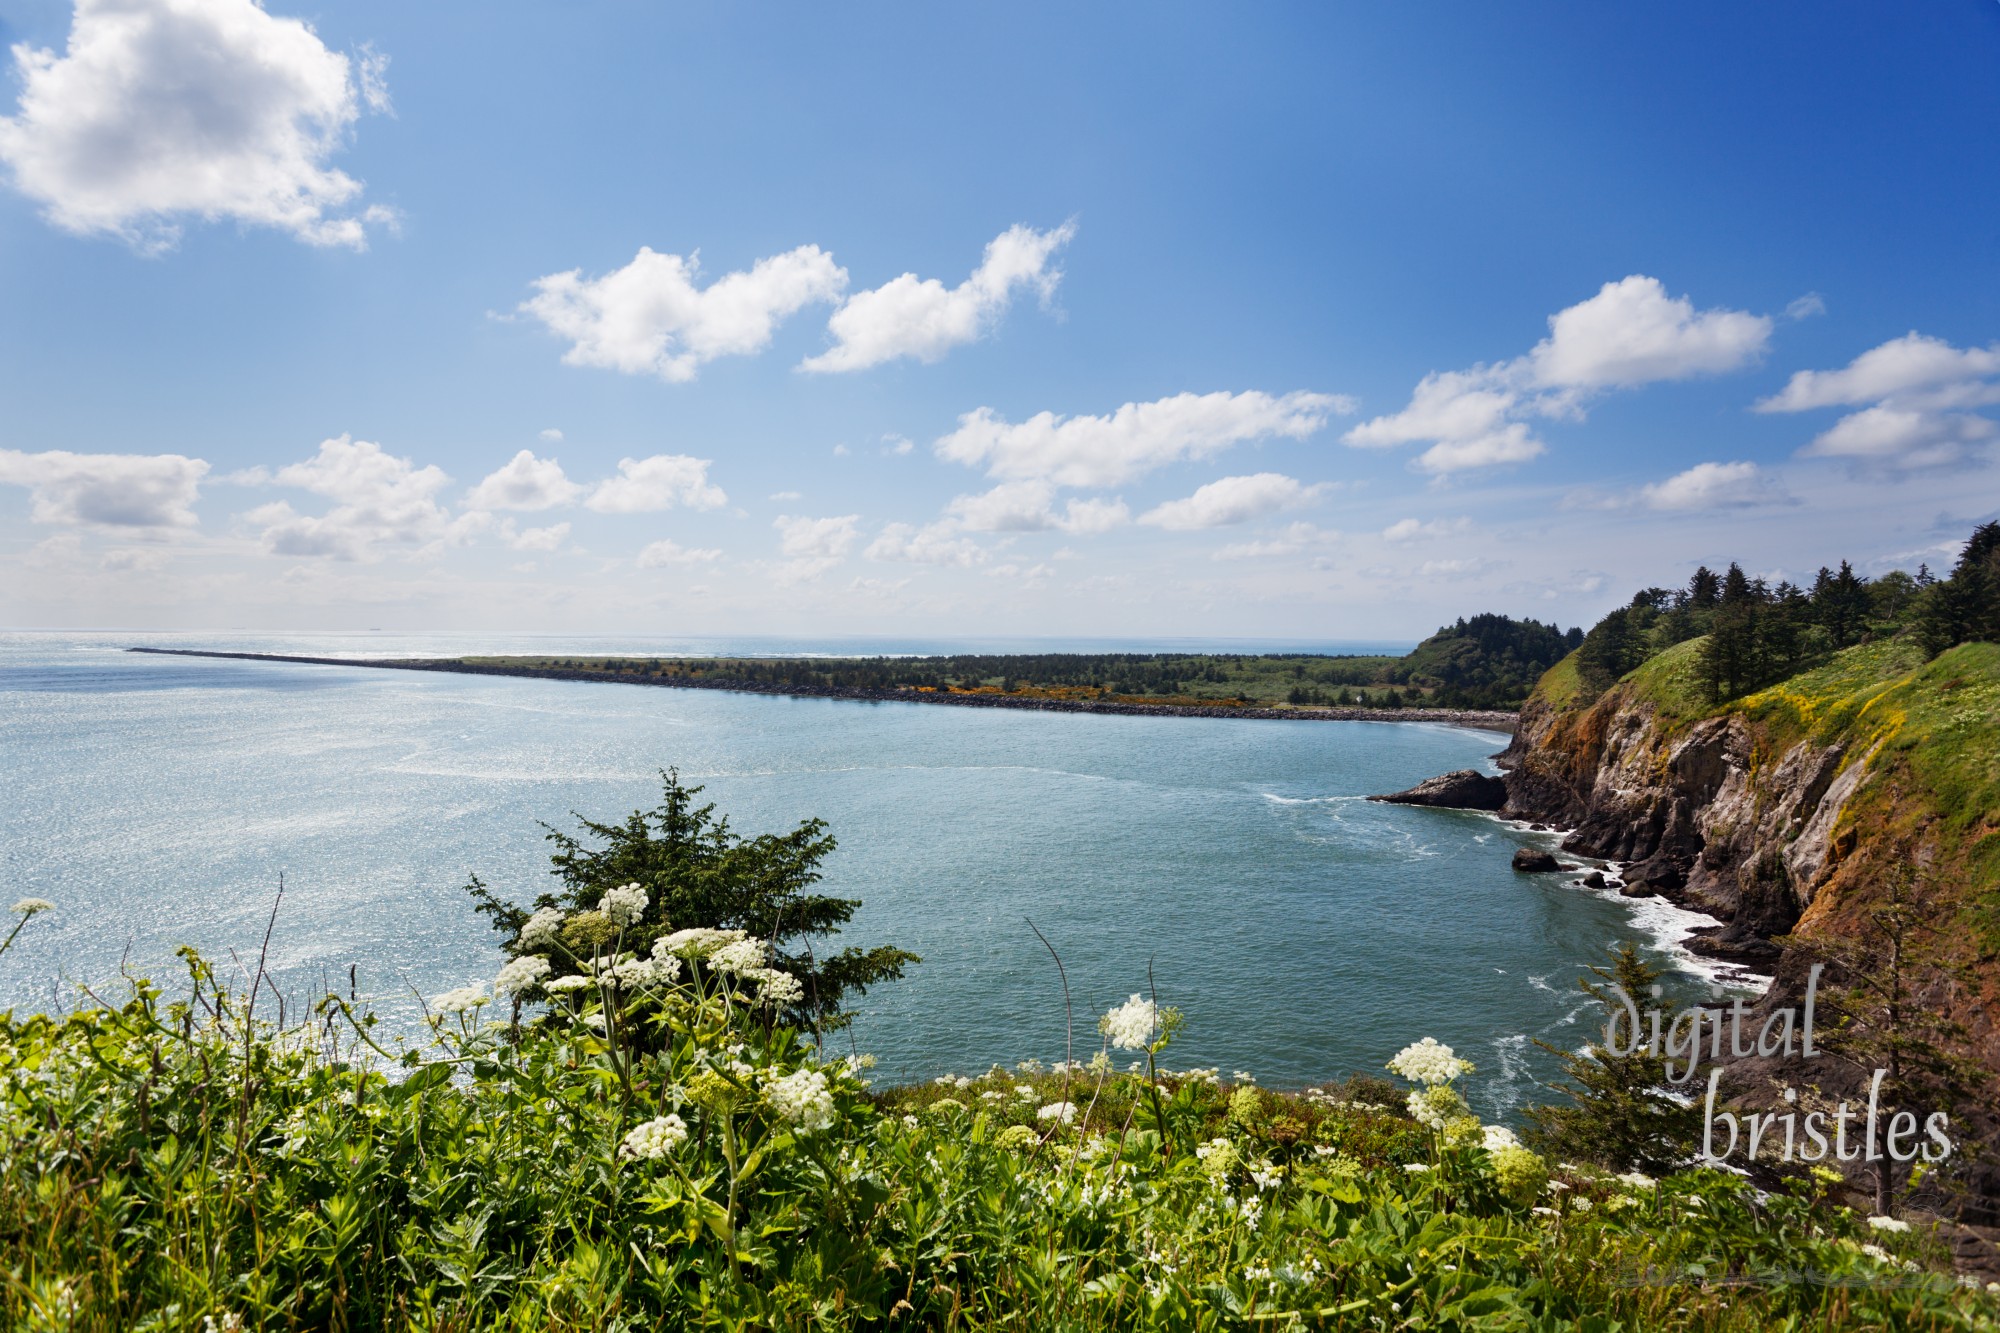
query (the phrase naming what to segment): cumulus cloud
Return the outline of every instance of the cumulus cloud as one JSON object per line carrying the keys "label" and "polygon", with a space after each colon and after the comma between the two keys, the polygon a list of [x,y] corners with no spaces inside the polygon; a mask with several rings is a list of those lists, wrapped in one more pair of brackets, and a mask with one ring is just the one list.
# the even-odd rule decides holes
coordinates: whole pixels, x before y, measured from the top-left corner
{"label": "cumulus cloud", "polygon": [[2000,344],[1962,349],[1914,331],[1864,352],[1842,370],[1796,372],[1781,391],[1754,404],[1759,413],[1794,413],[1836,407],[1857,407],[1800,450],[1801,456],[1841,458],[1860,463],[1910,469],[1956,463],[2000,433],[1992,419],[1973,410],[2000,402]]}
{"label": "cumulus cloud", "polygon": [[947,505],[947,514],[961,529],[983,532],[1013,532],[1059,530],[1085,535],[1104,532],[1130,521],[1130,511],[1121,499],[1071,498],[1062,513],[1054,509],[1056,486],[1044,480],[1005,482],[983,493],[956,497]]}
{"label": "cumulus cloud", "polygon": [[1596,295],[1549,317],[1550,334],[1527,353],[1508,361],[1425,375],[1402,411],[1361,422],[1342,437],[1356,447],[1390,447],[1427,441],[1431,444],[1414,465],[1436,476],[1532,460],[1547,451],[1528,423],[1535,418],[1580,417],[1592,396],[1615,389],[1732,371],[1756,362],[1767,346],[1773,322],[1767,317],[1723,309],[1697,311],[1688,297],[1671,298],[1657,278],[1637,275],[1605,284]]}
{"label": "cumulus cloud", "polygon": [[1772,481],[1752,462],[1738,461],[1725,463],[1703,462],[1661,482],[1643,486],[1639,497],[1642,504],[1657,510],[1677,511],[1743,508],[1782,502],[1784,497]]}
{"label": "cumulus cloud", "polygon": [[1280,534],[1269,538],[1225,545],[1213,552],[1212,558],[1218,561],[1232,561],[1283,557],[1297,554],[1314,546],[1330,543],[1338,539],[1339,532],[1320,528],[1311,523],[1300,521],[1288,525]]}
{"label": "cumulus cloud", "polygon": [[987,245],[981,264],[967,280],[951,290],[935,279],[921,279],[907,272],[878,288],[855,293],[830,318],[828,328],[836,341],[831,350],[801,362],[801,370],[822,373],[855,371],[905,357],[928,363],[939,361],[951,348],[978,340],[1007,309],[1017,288],[1033,289],[1046,305],[1062,275],[1050,265],[1051,256],[1074,236],[1074,222],[1042,233],[1023,225],[1014,226]]}
{"label": "cumulus cloud", "polygon": [[585,503],[589,509],[606,513],[632,513],[661,511],[678,505],[703,510],[719,508],[728,502],[724,491],[710,482],[707,473],[713,461],[682,455],[657,455],[642,459],[622,458],[618,465],[619,475],[596,484]]}
{"label": "cumulus cloud", "polygon": [[329,163],[366,105],[387,110],[382,58],[365,51],[358,72],[347,57],[329,50],[304,21],[271,15],[252,0],[77,0],[65,51],[16,46],[13,52],[22,89],[16,115],[0,119],[0,153],[18,190],[39,202],[52,224],[77,234],[112,234],[149,253],[172,247],[180,237],[182,217],[275,227],[311,244],[365,248],[367,225],[393,221],[392,211],[377,206],[353,211],[364,186]]}
{"label": "cumulus cloud", "polygon": [[0,484],[27,487],[32,497],[31,518],[35,523],[163,532],[192,529],[199,524],[193,510],[201,478],[210,470],[208,462],[179,455],[80,454],[63,451],[32,453],[0,449]]}
{"label": "cumulus cloud", "polygon": [[670,382],[693,381],[702,365],[723,356],[756,354],[768,346],[779,323],[809,305],[838,299],[849,277],[819,246],[807,245],[756,261],[748,271],[731,272],[704,287],[698,287],[699,257],[661,254],[644,247],[628,265],[598,278],[584,278],[580,268],[535,279],[536,294],[518,308],[572,344],[563,357],[565,364],[607,368],[630,374],[651,374]]}
{"label": "cumulus cloud", "polygon": [[490,515],[474,512],[454,520],[434,498],[450,479],[434,464],[418,468],[412,460],[387,454],[378,444],[344,435],[323,441],[315,457],[281,468],[267,479],[270,484],[300,489],[335,502],[324,515],[302,514],[282,500],[253,509],[243,517],[259,529],[266,549],[273,554],[351,561],[373,561],[397,547],[427,555],[492,527]]}
{"label": "cumulus cloud", "polygon": [[1276,473],[1267,472],[1248,475],[1226,477],[1200,487],[1188,498],[1163,503],[1139,517],[1139,522],[1175,531],[1191,531],[1245,523],[1285,509],[1295,509],[1314,502],[1327,488],[1323,485],[1306,486],[1294,478]]}
{"label": "cumulus cloud", "polygon": [[1403,543],[1441,538],[1462,534],[1470,530],[1471,524],[1469,519],[1461,517],[1453,520],[1440,519],[1424,522],[1414,518],[1405,518],[1386,527],[1381,534],[1384,539],[1392,543]]}
{"label": "cumulus cloud", "polygon": [[1182,394],[1146,403],[1126,403],[1108,416],[1062,417],[1047,411],[1014,425],[984,406],[961,417],[958,429],[936,441],[936,452],[943,458],[987,470],[989,476],[1010,479],[1044,479],[1069,488],[1116,486],[1172,462],[1208,457],[1238,443],[1261,438],[1303,438],[1322,428],[1329,414],[1352,410],[1350,399],[1300,391],[1277,397],[1253,390],[1243,393]]}
{"label": "cumulus cloud", "polygon": [[566,522],[543,527],[514,531],[510,519],[502,534],[510,548],[519,551],[556,552],[568,538],[572,525]]}
{"label": "cumulus cloud", "polygon": [[464,502],[465,508],[479,510],[544,510],[573,502],[584,489],[566,477],[559,463],[553,459],[538,459],[532,451],[523,448],[506,464],[486,477],[469,492]]}
{"label": "cumulus cloud", "polygon": [[782,581],[794,582],[815,578],[845,559],[857,539],[858,515],[816,518],[797,516],[779,516],[773,522],[780,535],[780,551],[785,560],[778,571]]}
{"label": "cumulus cloud", "polygon": [[957,529],[950,522],[938,522],[919,527],[905,523],[890,523],[863,552],[870,560],[967,567],[984,562],[988,557],[987,551],[968,538],[957,535]]}
{"label": "cumulus cloud", "polygon": [[652,569],[676,566],[692,566],[714,562],[722,556],[722,550],[715,548],[686,548],[670,539],[663,539],[649,544],[638,553],[635,563],[640,569]]}

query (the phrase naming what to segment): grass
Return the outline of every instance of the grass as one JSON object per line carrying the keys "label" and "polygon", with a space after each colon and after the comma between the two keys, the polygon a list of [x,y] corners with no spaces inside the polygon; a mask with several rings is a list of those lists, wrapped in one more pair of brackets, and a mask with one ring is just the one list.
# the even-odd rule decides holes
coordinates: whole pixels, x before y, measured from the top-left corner
{"label": "grass", "polygon": [[712,972],[571,993],[498,1020],[463,992],[412,1046],[380,1042],[368,1017],[333,995],[280,1028],[190,954],[187,988],[174,1000],[147,985],[64,1017],[0,1015],[0,1325],[29,1330],[386,1329],[1251,1329],[1284,1328],[1761,1330],[1775,1328],[1991,1328],[2000,1300],[1937,1271],[1943,1247],[1921,1230],[1881,1235],[1809,1184],[1762,1198],[1732,1175],[1700,1169],[1657,1182],[1538,1162],[1518,1149],[1486,1149],[1476,1122],[1439,1132],[1411,1119],[1386,1080],[1278,1094],[1201,1071],[1117,1072],[1107,1058],[1057,1070],[1030,1065],[910,1088],[871,1090],[860,1061],[825,1061]]}

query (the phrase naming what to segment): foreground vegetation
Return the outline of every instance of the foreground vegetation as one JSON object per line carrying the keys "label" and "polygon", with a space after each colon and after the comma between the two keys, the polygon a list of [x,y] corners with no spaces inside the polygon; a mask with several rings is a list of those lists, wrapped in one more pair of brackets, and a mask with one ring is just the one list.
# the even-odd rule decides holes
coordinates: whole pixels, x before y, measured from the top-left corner
{"label": "foreground vegetation", "polygon": [[740,937],[696,930],[633,970],[610,949],[591,984],[545,995],[519,1024],[494,1019],[481,987],[436,998],[428,1040],[395,1050],[338,996],[280,1027],[191,956],[187,986],[170,999],[148,985],[70,1016],[0,1020],[0,1234],[5,1236],[4,1322],[23,1329],[1278,1328],[1991,1328],[1997,1298],[1936,1271],[1941,1249],[1917,1227],[1863,1219],[1818,1197],[1815,1184],[1763,1198],[1733,1176],[1699,1169],[1659,1180],[1549,1165],[1461,1113],[1450,1051],[1420,1044],[1398,1058],[1402,1090],[1371,1082],[1286,1096],[1219,1081],[1213,1071],[1155,1071],[1175,1018],[1136,998],[1107,1017],[1107,1044],[1138,1057],[1139,1068],[1030,1066],[875,1094],[856,1060],[826,1061],[772,1017]]}
{"label": "foreground vegetation", "polygon": [[562,671],[629,680],[681,681],[772,690],[857,691],[999,695],[1068,701],[1210,707],[1381,707],[1510,708],[1518,706],[1540,675],[1583,641],[1582,632],[1488,613],[1445,626],[1406,656],[1334,656],[1307,654],[1033,654],[850,658],[488,657],[459,659],[469,665]]}

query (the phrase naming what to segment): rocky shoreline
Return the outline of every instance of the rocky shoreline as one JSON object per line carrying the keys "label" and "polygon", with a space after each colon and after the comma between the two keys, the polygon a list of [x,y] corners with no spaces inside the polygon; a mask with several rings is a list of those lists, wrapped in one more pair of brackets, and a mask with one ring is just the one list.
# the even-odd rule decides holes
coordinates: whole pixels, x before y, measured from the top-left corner
{"label": "rocky shoreline", "polygon": [[623,677],[588,671],[468,663],[452,659],[362,659],[200,650],[133,647],[126,651],[156,655],[531,678],[707,690],[798,697],[1135,716],[1159,716],[1300,721],[1428,722],[1513,734],[1518,716],[1511,711],[1420,708],[1387,709],[1358,707],[1314,708],[1211,707],[1100,702],[979,694],[942,694],[904,690],[785,685],[675,677]]}

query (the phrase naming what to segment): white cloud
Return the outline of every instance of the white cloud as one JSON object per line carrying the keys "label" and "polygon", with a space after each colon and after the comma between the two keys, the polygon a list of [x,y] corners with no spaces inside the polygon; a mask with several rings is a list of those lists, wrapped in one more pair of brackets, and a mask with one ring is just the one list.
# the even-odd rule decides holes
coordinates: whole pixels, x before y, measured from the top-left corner
{"label": "white cloud", "polygon": [[1954,463],[1965,457],[1967,446],[1986,443],[2000,433],[1993,420],[1976,414],[1939,412],[1900,408],[1883,403],[1845,416],[1799,451],[1801,456],[1841,458],[1864,462],[1888,463],[1903,468],[1919,468]]}
{"label": "white cloud", "polygon": [[803,497],[800,491],[781,491],[770,494],[767,498],[772,501],[794,501]]}
{"label": "white cloud", "polygon": [[670,539],[662,539],[646,546],[637,555],[635,563],[640,569],[651,569],[675,566],[690,566],[714,562],[722,556],[722,550],[714,548],[685,548]]}
{"label": "white cloud", "polygon": [[157,550],[115,549],[105,552],[99,566],[107,572],[120,573],[155,573],[166,565],[166,553]]}
{"label": "white cloud", "polygon": [[1841,406],[1862,408],[1843,417],[1799,451],[1801,456],[1841,458],[1860,463],[1910,469],[1955,463],[2000,433],[1992,419],[1969,410],[2000,403],[2000,345],[1959,349],[1942,340],[1912,332],[1864,352],[1841,370],[1796,372],[1781,391],[1754,404],[1763,413],[1792,413]]}
{"label": "white cloud", "polygon": [[561,443],[564,438],[563,432],[556,428],[547,428],[539,431],[539,438],[546,443]]}
{"label": "white cloud", "polygon": [[948,289],[939,281],[905,273],[878,288],[855,293],[831,316],[828,326],[837,343],[825,353],[803,361],[800,368],[812,372],[851,372],[908,356],[930,364],[942,358],[951,348],[978,340],[1008,308],[1016,288],[1033,288],[1045,304],[1051,298],[1061,274],[1048,263],[1054,252],[1074,237],[1074,222],[1042,233],[1023,225],[1014,226],[987,245],[980,268],[956,288]]}
{"label": "white cloud", "polygon": [[1392,543],[1401,543],[1442,538],[1465,533],[1471,528],[1471,520],[1462,517],[1452,520],[1437,519],[1426,523],[1413,518],[1406,518],[1390,525],[1382,531],[1382,537]]}
{"label": "white cloud", "polygon": [[484,510],[508,509],[526,511],[544,510],[573,502],[584,488],[567,479],[559,463],[553,459],[538,459],[531,450],[522,449],[506,464],[483,479],[466,497],[464,504],[467,509]]}
{"label": "white cloud", "polygon": [[1251,390],[1243,393],[1182,394],[1148,403],[1126,403],[1109,416],[1060,417],[1045,411],[1019,424],[1008,423],[986,406],[961,417],[959,429],[935,442],[938,455],[949,460],[986,468],[989,475],[1009,479],[1041,479],[1072,487],[1114,486],[1176,461],[1210,456],[1238,443],[1268,437],[1303,438],[1319,430],[1330,413],[1351,411],[1351,401],[1340,396],[1295,392],[1278,397]]}
{"label": "white cloud", "polygon": [[65,52],[16,45],[14,55],[22,90],[16,115],[0,119],[0,158],[11,168],[14,187],[42,204],[50,222],[73,233],[114,235],[147,252],[170,248],[180,237],[180,216],[276,227],[312,244],[365,248],[367,224],[393,221],[392,211],[377,207],[345,213],[363,191],[361,183],[327,164],[361,113],[361,103],[387,110],[381,58],[364,52],[358,89],[348,57],[329,50],[303,20],[273,16],[252,0],[78,0]]}
{"label": "white cloud", "polygon": [[530,528],[517,532],[512,531],[511,520],[503,532],[509,548],[520,551],[556,552],[568,538],[572,525],[565,522],[539,528]]}
{"label": "white cloud", "polygon": [[1596,295],[1549,317],[1550,334],[1524,355],[1495,365],[1482,363],[1464,371],[1430,372],[1420,381],[1403,410],[1360,423],[1342,437],[1356,447],[1385,447],[1427,441],[1432,445],[1414,462],[1417,469],[1438,475],[1530,461],[1547,451],[1523,418],[1581,417],[1589,397],[1607,390],[1731,371],[1754,363],[1767,346],[1773,321],[1737,310],[1696,311],[1689,299],[1669,297],[1658,279],[1637,275],[1604,285]]}
{"label": "white cloud", "polygon": [[693,381],[701,365],[722,356],[755,354],[769,345],[777,324],[808,305],[836,299],[846,286],[848,274],[817,246],[809,245],[757,261],[749,271],[731,272],[704,288],[697,287],[698,257],[661,254],[643,247],[629,264],[599,278],[585,279],[579,269],[535,279],[536,294],[519,307],[572,345],[562,358],[566,364],[608,368],[631,374],[651,374],[670,382]]}
{"label": "white cloud", "polygon": [[1101,533],[1130,522],[1130,511],[1121,499],[1071,498],[1062,514],[1054,510],[1055,485],[1042,480],[1004,482],[984,493],[955,497],[947,506],[947,513],[958,526],[971,532],[1009,532],[1061,530],[1082,536]]}
{"label": "white cloud", "polygon": [[61,451],[31,453],[0,449],[0,483],[25,487],[32,493],[32,521],[45,524],[166,531],[191,529],[199,525],[191,507],[197,499],[200,480],[209,470],[208,462],[179,455],[80,454]]}
{"label": "white cloud", "polygon": [[1473,578],[1490,570],[1502,567],[1502,562],[1495,562],[1482,557],[1431,560],[1423,563],[1416,572],[1420,577],[1453,581]]}
{"label": "white cloud", "polygon": [[661,511],[677,505],[704,510],[719,508],[728,502],[725,492],[707,479],[712,461],[684,455],[657,455],[642,459],[622,458],[618,465],[619,475],[596,484],[585,503],[590,509],[605,513],[632,513]]}
{"label": "white cloud", "polygon": [[1338,531],[1319,528],[1313,524],[1301,521],[1290,524],[1282,533],[1272,538],[1225,545],[1214,552],[1212,558],[1219,561],[1229,561],[1274,558],[1296,554],[1315,545],[1330,543],[1338,539]]}
{"label": "white cloud", "polygon": [[888,455],[895,456],[904,456],[910,454],[914,447],[913,442],[907,438],[899,435],[892,434],[883,436],[883,452]]}
{"label": "white cloud", "polygon": [[1670,298],[1657,278],[1634,275],[1603,286],[1598,294],[1549,318],[1551,334],[1529,353],[1535,384],[1546,387],[1594,388],[1637,385],[1733,371],[1754,363],[1765,351],[1773,325],[1768,317],[1721,309],[1697,312],[1688,298]]}
{"label": "white cloud", "polygon": [[1798,321],[1824,315],[1827,309],[1824,299],[1816,292],[1809,292],[1788,304],[1785,312],[1788,319]]}
{"label": "white cloud", "polygon": [[1912,332],[1864,352],[1841,371],[1796,371],[1782,391],[1755,404],[1758,412],[1796,412],[1832,406],[1850,406],[1890,399],[1906,400],[1917,393],[1922,406],[1966,406],[1974,388],[1991,389],[1976,382],[2000,375],[2000,342],[1985,348],[1959,349],[1942,340]]}
{"label": "white cloud", "polygon": [[1662,482],[1646,485],[1640,491],[1640,502],[1656,510],[1680,511],[1743,508],[1782,502],[1785,497],[1753,462],[1738,461],[1729,463],[1703,462]]}
{"label": "white cloud", "polygon": [[1175,531],[1199,530],[1244,523],[1286,509],[1297,508],[1315,502],[1327,487],[1323,485],[1307,486],[1293,478],[1277,473],[1266,472],[1249,475],[1226,477],[1200,487],[1188,498],[1163,503],[1139,517],[1139,522]]}
{"label": "white cloud", "polygon": [[780,516],[773,521],[781,536],[780,550],[786,560],[779,570],[780,581],[795,582],[815,578],[845,559],[857,538],[858,515],[815,518],[797,516]]}
{"label": "white cloud", "polygon": [[285,500],[261,506],[243,516],[261,531],[266,549],[274,554],[353,561],[378,560],[385,548],[406,547],[421,555],[464,540],[493,526],[490,515],[472,512],[454,521],[434,499],[450,479],[434,465],[417,468],[411,460],[390,455],[377,444],[344,435],[323,441],[315,457],[280,469],[268,478],[268,483],[304,490],[336,502],[325,515],[301,515]]}
{"label": "white cloud", "polygon": [[866,549],[865,556],[871,560],[967,567],[984,562],[988,557],[987,551],[972,540],[956,535],[957,529],[948,521],[918,527],[905,523],[890,523]]}

